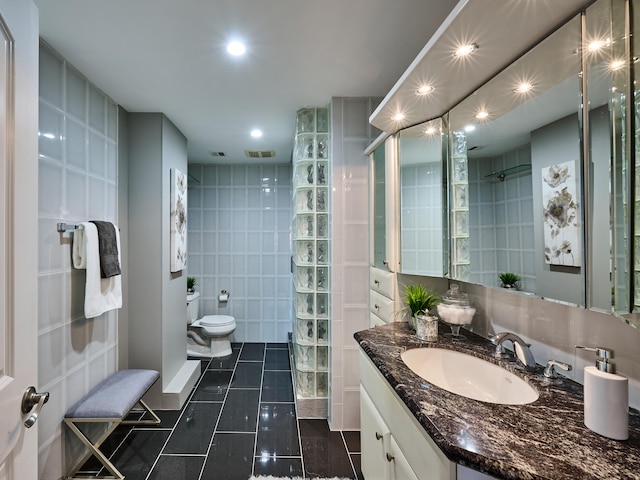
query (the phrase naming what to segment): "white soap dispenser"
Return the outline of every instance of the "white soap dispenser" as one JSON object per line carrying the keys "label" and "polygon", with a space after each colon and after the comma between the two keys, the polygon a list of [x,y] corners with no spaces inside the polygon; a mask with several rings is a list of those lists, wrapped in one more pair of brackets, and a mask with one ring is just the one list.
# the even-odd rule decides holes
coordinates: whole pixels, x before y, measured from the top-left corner
{"label": "white soap dispenser", "polygon": [[595,366],[589,366],[584,368],[584,424],[591,430],[603,436],[616,440],[628,440],[629,413],[628,392],[628,379],[615,373],[615,366],[611,361],[614,351],[602,348],[593,348],[581,346],[576,347],[595,352],[597,357]]}

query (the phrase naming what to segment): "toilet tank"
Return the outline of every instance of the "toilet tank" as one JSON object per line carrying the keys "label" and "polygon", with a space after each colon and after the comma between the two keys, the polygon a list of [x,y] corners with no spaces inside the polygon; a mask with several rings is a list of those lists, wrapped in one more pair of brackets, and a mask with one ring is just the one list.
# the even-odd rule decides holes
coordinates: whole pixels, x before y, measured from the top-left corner
{"label": "toilet tank", "polygon": [[195,292],[192,294],[187,294],[187,324],[189,325],[198,319],[199,309],[199,302],[200,292]]}

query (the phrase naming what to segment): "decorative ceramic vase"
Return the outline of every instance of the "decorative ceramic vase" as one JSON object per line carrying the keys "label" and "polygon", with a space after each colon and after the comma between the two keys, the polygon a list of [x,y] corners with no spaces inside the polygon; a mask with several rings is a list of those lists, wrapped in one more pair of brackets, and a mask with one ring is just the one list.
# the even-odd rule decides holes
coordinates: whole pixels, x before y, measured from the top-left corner
{"label": "decorative ceramic vase", "polygon": [[438,317],[429,315],[416,315],[416,334],[419,339],[430,342],[436,342],[438,339]]}

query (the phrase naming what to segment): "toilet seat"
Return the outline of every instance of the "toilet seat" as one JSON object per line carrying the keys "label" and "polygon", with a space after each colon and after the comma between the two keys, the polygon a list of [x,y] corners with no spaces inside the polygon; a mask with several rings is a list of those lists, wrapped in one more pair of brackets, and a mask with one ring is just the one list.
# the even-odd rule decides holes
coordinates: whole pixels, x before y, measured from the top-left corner
{"label": "toilet seat", "polygon": [[236,327],[235,317],[226,315],[207,315],[193,323],[191,327],[199,327],[204,336],[223,336],[228,335],[234,331]]}
{"label": "toilet seat", "polygon": [[198,321],[201,326],[210,326],[221,327],[229,325],[235,323],[235,319],[233,316],[223,315],[208,315],[199,320]]}

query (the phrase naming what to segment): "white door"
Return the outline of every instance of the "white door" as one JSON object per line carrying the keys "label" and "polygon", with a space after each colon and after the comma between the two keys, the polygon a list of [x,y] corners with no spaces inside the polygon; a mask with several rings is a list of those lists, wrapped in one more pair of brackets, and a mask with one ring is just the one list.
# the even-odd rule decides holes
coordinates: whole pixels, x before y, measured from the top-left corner
{"label": "white door", "polygon": [[[37,428],[25,428],[26,415],[20,410],[24,393],[29,386],[37,385],[37,256],[38,126],[38,20],[37,9],[31,0],[0,0],[0,480],[35,480],[37,476]],[[33,400],[41,399],[34,395]]]}

